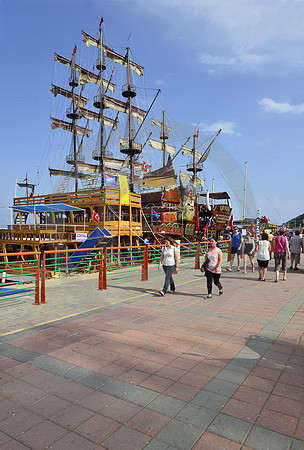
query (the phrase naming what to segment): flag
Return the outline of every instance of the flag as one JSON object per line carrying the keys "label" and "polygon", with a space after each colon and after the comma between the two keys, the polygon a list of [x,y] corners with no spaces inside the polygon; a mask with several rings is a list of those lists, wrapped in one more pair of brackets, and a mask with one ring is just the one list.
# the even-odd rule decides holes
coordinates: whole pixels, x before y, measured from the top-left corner
{"label": "flag", "polygon": [[117,176],[115,175],[113,175],[105,173],[104,176],[104,182],[105,186],[116,185],[118,181]]}
{"label": "flag", "polygon": [[160,219],[160,214],[158,214],[153,208],[152,211],[152,218],[158,220]]}
{"label": "flag", "polygon": [[92,217],[92,221],[94,221],[100,223],[100,218],[98,213],[94,210],[93,213]]}
{"label": "flag", "polygon": [[232,232],[234,229],[233,219],[233,215],[231,215],[229,221],[228,225],[231,229]]}
{"label": "flag", "polygon": [[120,175],[119,173],[118,178],[119,176],[120,190],[120,198],[121,204],[126,205],[130,205],[130,194],[128,180],[126,176],[124,175]]}
{"label": "flag", "polygon": [[102,25],[103,21],[104,23],[104,19],[103,15],[100,21],[99,28],[100,29]]}
{"label": "flag", "polygon": [[26,176],[24,180],[22,181],[28,181],[28,172],[26,172]]}
{"label": "flag", "polygon": [[147,163],[143,161],[142,166],[142,170],[147,172],[148,168],[148,167]]}
{"label": "flag", "polygon": [[200,133],[200,129],[198,128],[197,132],[195,136],[197,137],[195,138],[198,138]]}
{"label": "flag", "polygon": [[75,45],[73,50],[72,54],[75,55],[77,50],[77,45]]}
{"label": "flag", "polygon": [[188,197],[191,201],[193,197],[192,189],[190,189],[188,196]]}

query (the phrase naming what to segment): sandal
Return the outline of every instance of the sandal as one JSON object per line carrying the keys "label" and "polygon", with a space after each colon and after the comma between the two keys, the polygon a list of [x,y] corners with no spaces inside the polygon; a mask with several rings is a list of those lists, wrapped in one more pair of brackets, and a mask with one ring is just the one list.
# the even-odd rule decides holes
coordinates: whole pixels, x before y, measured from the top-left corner
{"label": "sandal", "polygon": [[220,296],[223,295],[223,290],[219,290],[219,294]]}
{"label": "sandal", "polygon": [[207,299],[212,298],[212,294],[208,294],[208,295],[203,298]]}

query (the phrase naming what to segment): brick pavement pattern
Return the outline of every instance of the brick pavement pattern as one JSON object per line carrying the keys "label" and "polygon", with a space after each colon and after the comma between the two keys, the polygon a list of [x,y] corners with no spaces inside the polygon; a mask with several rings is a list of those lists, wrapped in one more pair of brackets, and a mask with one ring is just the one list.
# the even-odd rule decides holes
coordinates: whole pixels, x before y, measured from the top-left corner
{"label": "brick pavement pattern", "polygon": [[198,270],[185,265],[176,277],[177,291],[164,297],[157,295],[163,283],[163,273],[152,271],[148,282],[141,282],[138,277],[125,276],[126,271],[116,272],[109,283],[109,291],[96,291],[96,279],[92,275],[51,281],[47,287],[47,304],[33,308],[28,299],[2,303],[1,311],[0,362],[0,449],[108,449],[112,450],[161,449],[304,449],[304,283],[303,270],[288,274],[287,281],[274,283],[274,273],[270,270],[264,283],[258,281],[256,273],[244,274],[235,271],[223,274],[224,295],[219,297],[216,289],[211,299],[206,299],[206,281]]}

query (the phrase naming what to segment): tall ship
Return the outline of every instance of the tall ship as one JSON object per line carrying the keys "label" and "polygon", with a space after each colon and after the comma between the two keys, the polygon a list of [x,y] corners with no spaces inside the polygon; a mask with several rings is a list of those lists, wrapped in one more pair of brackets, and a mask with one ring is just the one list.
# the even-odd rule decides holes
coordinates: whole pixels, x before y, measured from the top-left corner
{"label": "tall ship", "polygon": [[[200,176],[213,144],[221,130],[210,137],[202,151],[202,144],[198,145],[199,129],[184,139],[177,139],[165,110],[159,105],[160,89],[148,90],[140,86],[145,68],[135,61],[128,46],[121,52],[117,52],[105,42],[103,18],[95,37],[82,30],[81,58],[75,45],[69,57],[54,53],[55,64],[60,66],[61,83],[52,83],[51,90],[54,102],[61,104],[49,118],[56,148],[55,154],[64,155],[65,161],[53,159],[59,166],[49,167],[49,174],[55,181],[54,193],[43,195],[35,193],[37,186],[26,178],[18,184],[21,189],[25,189],[25,195],[13,198],[13,223],[6,229],[0,229],[0,252],[5,253],[60,249],[74,249],[87,240],[92,248],[104,238],[111,238],[106,245],[124,247],[141,245],[143,241],[160,242],[161,236],[168,235],[176,239],[195,240],[209,233],[219,234],[228,223],[231,210],[228,193],[210,193],[204,191],[204,180]],[[176,172],[176,158],[188,158],[185,171]],[[2,256],[2,262],[9,262],[9,256]],[[214,205],[214,200],[219,200],[219,205]]]}

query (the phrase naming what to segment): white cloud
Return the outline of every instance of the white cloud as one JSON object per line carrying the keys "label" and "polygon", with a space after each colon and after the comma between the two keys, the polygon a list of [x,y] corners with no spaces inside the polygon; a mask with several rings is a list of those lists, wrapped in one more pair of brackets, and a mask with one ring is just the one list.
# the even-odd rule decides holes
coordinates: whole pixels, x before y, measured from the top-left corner
{"label": "white cloud", "polygon": [[304,112],[304,103],[297,105],[293,105],[287,102],[276,102],[273,100],[269,98],[264,98],[260,100],[259,99],[258,104],[263,107],[264,111],[268,112],[283,113],[303,114]]}
{"label": "white cloud", "polygon": [[236,125],[235,122],[224,121],[222,122],[215,122],[209,125],[208,124],[204,124],[200,125],[200,128],[205,132],[215,132],[219,130],[220,129],[222,129],[222,133],[225,134],[240,136],[241,134],[236,131],[234,129]]}
{"label": "white cloud", "polygon": [[167,30],[177,38],[182,40],[195,48],[198,55],[198,60],[210,70],[261,71],[265,69],[276,71],[279,66],[281,71],[290,71],[297,67],[304,68],[303,51],[304,29],[303,25],[304,9],[304,2],[297,0],[225,0],[169,0],[150,0],[146,2],[135,0],[139,8],[169,23]]}

